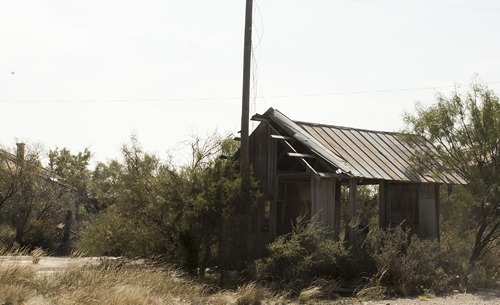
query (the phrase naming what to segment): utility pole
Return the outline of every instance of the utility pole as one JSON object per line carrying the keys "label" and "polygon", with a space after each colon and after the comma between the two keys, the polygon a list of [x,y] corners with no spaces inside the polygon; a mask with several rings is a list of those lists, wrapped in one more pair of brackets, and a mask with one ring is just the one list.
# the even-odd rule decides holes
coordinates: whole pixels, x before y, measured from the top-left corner
{"label": "utility pole", "polygon": [[242,179],[242,199],[238,211],[240,219],[240,235],[238,238],[238,261],[237,263],[240,268],[244,266],[249,257],[250,219],[250,166],[249,139],[249,111],[250,89],[251,65],[252,39],[252,26],[253,0],[246,0],[245,34],[244,35],[244,54],[243,77],[242,107],[241,126],[240,167],[240,172]]}
{"label": "utility pole", "polygon": [[241,126],[241,137],[240,160],[240,171],[243,176],[249,169],[249,110],[250,88],[251,66],[252,38],[252,22],[253,0],[246,0],[245,36],[244,37],[244,54],[243,77],[242,107]]}

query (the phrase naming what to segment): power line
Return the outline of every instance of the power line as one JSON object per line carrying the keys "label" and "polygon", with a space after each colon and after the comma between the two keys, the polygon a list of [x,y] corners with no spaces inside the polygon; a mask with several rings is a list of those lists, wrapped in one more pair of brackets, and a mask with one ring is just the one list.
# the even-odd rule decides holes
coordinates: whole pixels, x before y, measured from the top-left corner
{"label": "power line", "polygon": [[[0,103],[126,103],[149,102],[168,102],[211,101],[225,101],[240,100],[242,97],[200,97],[198,98],[195,97],[191,98],[173,98],[151,99],[105,99],[69,100],[0,100]],[[449,88],[455,88],[455,85],[450,85],[446,86],[439,86],[419,87],[409,88],[389,89],[373,90],[351,91],[347,91],[324,93],[291,94],[287,95],[282,95],[260,96],[254,97],[257,99],[285,98],[308,97],[324,97],[342,95],[376,94],[401,92],[414,91],[435,90]],[[483,84],[490,85],[500,84],[500,81],[496,82],[489,82]]]}
{"label": "power line", "polygon": [[500,11],[500,8],[477,7],[462,6],[446,5],[431,4],[413,3],[407,3],[391,1],[369,0],[350,0],[348,1],[355,2],[369,3],[380,4],[388,4],[395,5],[414,6],[427,7],[442,8],[463,9],[472,10],[496,11]]}
{"label": "power line", "polygon": [[[337,92],[321,94],[313,94],[291,95],[283,95],[271,96],[271,98],[278,98],[301,97],[332,96],[339,95],[343,95],[366,94],[390,93],[398,92],[428,90],[432,90],[448,88],[455,88],[455,85],[450,85],[446,86],[423,87],[413,88],[390,89],[363,91],[355,91]],[[500,84],[500,82],[490,82],[484,84]]]}

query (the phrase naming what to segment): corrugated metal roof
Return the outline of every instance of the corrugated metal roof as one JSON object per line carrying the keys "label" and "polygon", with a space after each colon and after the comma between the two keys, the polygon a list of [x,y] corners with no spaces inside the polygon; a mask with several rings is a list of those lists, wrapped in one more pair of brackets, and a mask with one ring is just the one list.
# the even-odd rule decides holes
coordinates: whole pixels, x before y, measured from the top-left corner
{"label": "corrugated metal roof", "polygon": [[271,108],[263,115],[279,126],[284,131],[310,149],[313,153],[349,176],[358,178],[394,181],[438,183],[465,184],[465,180],[456,173],[447,173],[438,177],[432,173],[421,175],[412,171],[412,159],[419,149],[433,149],[432,145],[425,147],[420,146],[412,147],[401,140],[398,133],[367,130],[306,122],[293,121],[277,110]]}

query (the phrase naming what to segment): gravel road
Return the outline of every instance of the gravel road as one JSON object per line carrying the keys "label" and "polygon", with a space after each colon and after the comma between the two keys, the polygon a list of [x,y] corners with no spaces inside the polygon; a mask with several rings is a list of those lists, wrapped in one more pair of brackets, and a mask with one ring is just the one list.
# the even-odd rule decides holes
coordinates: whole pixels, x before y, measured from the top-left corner
{"label": "gravel road", "polygon": [[19,266],[29,266],[33,267],[38,274],[50,274],[56,272],[61,271],[71,266],[78,266],[88,264],[98,264],[101,258],[95,257],[77,257],[73,258],[65,257],[41,257],[38,263],[34,265],[32,256],[0,256],[0,266],[4,265],[15,264]]}

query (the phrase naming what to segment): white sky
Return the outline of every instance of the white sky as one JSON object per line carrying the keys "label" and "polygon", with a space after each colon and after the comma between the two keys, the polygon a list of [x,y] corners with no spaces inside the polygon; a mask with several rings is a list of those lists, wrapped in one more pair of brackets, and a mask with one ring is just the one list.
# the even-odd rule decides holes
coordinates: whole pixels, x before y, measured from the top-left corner
{"label": "white sky", "polygon": [[[0,145],[11,147],[18,141],[43,143],[45,148],[66,147],[75,152],[90,148],[96,160],[103,161],[119,156],[121,144],[126,143],[132,133],[136,134],[146,150],[161,155],[177,148],[194,133],[204,136],[215,130],[237,134],[240,124],[245,0],[116,0],[0,0]],[[382,1],[322,0],[255,0],[254,29],[255,58],[251,113],[262,113],[270,107],[278,109],[292,119],[379,130],[395,131],[403,127],[402,112],[413,110],[415,101],[431,103],[437,91],[449,93],[455,84],[467,87],[475,73],[495,91],[500,93],[500,2],[483,0],[392,0]]]}

